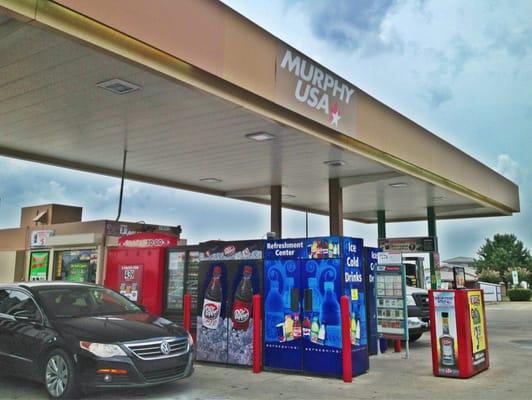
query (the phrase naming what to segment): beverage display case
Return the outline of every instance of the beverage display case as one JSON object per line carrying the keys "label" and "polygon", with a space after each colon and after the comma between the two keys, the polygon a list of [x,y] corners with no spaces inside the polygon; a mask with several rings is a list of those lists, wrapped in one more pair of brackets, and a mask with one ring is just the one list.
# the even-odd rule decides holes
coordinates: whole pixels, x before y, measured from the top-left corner
{"label": "beverage display case", "polygon": [[[167,249],[165,276],[165,284],[163,296],[164,306],[163,316],[182,325],[184,306],[183,301],[185,292],[191,294],[191,309],[195,310],[197,306],[198,290],[199,247],[192,245],[190,246],[184,246],[172,247]],[[195,335],[196,323],[195,319],[191,319],[191,332]]]}
{"label": "beverage display case", "polygon": [[198,293],[196,320],[197,325],[196,334],[196,360],[236,365],[251,365],[253,352],[253,325],[252,296],[262,292],[263,254],[263,241],[242,241],[228,242],[214,241],[200,244],[199,258]]}
{"label": "beverage display case", "polygon": [[341,295],[348,295],[349,301],[350,336],[352,360],[352,374],[357,375],[366,371],[368,367],[365,290],[363,279],[363,243],[360,238],[334,237],[325,237],[268,241],[265,248],[264,333],[264,366],[269,369],[299,371],[315,374],[342,376],[342,345],[340,299]]}

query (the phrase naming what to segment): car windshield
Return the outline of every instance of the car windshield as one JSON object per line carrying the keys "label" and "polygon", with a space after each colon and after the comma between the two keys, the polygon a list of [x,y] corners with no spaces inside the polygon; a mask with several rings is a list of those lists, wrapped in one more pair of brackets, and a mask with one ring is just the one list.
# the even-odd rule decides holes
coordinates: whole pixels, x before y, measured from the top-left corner
{"label": "car windshield", "polygon": [[81,317],[143,312],[139,306],[113,291],[105,288],[86,286],[44,288],[38,289],[38,295],[46,311],[47,315],[51,318]]}

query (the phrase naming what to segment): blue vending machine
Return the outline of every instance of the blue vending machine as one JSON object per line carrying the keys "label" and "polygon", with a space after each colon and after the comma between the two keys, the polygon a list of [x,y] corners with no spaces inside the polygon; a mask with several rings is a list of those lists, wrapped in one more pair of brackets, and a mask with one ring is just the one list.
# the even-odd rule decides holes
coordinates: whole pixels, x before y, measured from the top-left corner
{"label": "blue vending machine", "polygon": [[363,272],[363,243],[361,239],[342,237],[320,237],[316,238],[267,241],[265,251],[265,298],[264,302],[265,326],[265,335],[264,364],[266,368],[300,371],[314,374],[342,376],[342,350],[340,296],[346,294],[350,300],[350,331],[353,361],[353,375],[361,374],[368,369],[368,357]]}
{"label": "blue vending machine", "polygon": [[376,355],[378,352],[378,341],[379,339],[377,331],[376,291],[375,280],[376,267],[378,262],[377,259],[377,253],[381,251],[379,248],[368,247],[364,247],[364,274],[366,286],[367,330],[369,355]]}
{"label": "blue vending machine", "polygon": [[300,324],[299,318],[301,309],[300,305],[301,281],[301,260],[306,252],[305,239],[295,239],[293,240],[283,240],[267,241],[265,245],[264,262],[264,366],[268,368],[279,370],[301,370],[302,357],[301,334],[298,334],[298,325],[294,327],[296,315]]}

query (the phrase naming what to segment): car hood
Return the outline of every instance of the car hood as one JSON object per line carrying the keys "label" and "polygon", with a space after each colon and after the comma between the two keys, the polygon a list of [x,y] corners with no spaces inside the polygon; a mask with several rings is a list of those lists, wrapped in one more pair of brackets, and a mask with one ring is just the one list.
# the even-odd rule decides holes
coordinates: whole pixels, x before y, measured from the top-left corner
{"label": "car hood", "polygon": [[156,317],[146,313],[135,313],[133,314],[126,314],[88,317],[68,318],[55,320],[53,324],[60,334],[67,335],[76,339],[100,343],[108,343],[123,342],[147,339],[156,337],[173,336],[186,336],[186,332],[182,328],[178,327],[173,323],[163,318]]}

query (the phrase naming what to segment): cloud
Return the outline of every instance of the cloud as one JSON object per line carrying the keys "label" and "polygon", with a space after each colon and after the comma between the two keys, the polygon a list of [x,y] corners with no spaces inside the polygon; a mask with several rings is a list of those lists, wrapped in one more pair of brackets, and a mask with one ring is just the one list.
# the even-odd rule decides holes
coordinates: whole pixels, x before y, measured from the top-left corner
{"label": "cloud", "polygon": [[497,156],[497,161],[495,170],[504,176],[508,179],[514,182],[518,182],[519,180],[520,171],[519,164],[508,155],[506,154],[501,154]]}
{"label": "cloud", "polygon": [[511,28],[499,26],[493,26],[486,30],[486,34],[492,39],[491,48],[494,49],[501,49],[506,51],[510,55],[521,59],[528,55],[528,54],[532,49],[532,28],[515,26]]}
{"label": "cloud", "polygon": [[396,0],[338,0],[333,2],[305,2],[301,10],[309,14],[312,31],[317,38],[325,41],[340,50],[351,51],[359,50],[364,55],[370,56],[385,51],[402,50],[403,44],[394,27],[386,23],[386,18],[393,10],[396,5]]}
{"label": "cloud", "polygon": [[427,89],[426,95],[428,98],[430,105],[435,108],[452,99],[453,95],[451,90],[449,86],[432,86]]}

